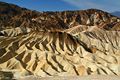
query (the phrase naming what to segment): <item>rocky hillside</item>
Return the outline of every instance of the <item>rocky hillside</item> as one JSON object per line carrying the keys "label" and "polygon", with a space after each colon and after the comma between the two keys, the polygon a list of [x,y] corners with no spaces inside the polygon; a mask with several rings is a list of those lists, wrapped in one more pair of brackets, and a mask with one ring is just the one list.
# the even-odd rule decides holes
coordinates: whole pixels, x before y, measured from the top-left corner
{"label": "rocky hillside", "polygon": [[79,76],[88,75],[97,75],[95,74],[102,75],[120,75],[120,33],[115,31],[106,31],[100,30],[96,28],[96,30],[90,31],[92,32],[87,31],[83,33],[81,32],[76,35],[63,32],[32,32],[28,34],[15,37],[0,37],[0,67],[2,71],[10,71],[14,73],[14,77],[22,76],[33,75],[44,77],[49,76],[72,76],[81,75]]}
{"label": "rocky hillside", "polygon": [[[105,28],[106,29],[110,30],[111,28],[112,27],[120,21],[120,19],[114,16],[109,14],[109,13],[99,10],[95,9],[91,9],[78,11],[71,11],[55,12],[41,12],[33,11],[23,8],[19,7],[15,5],[2,2],[0,2],[0,30],[2,30],[8,28],[12,28],[21,27],[25,28],[28,27],[37,30],[42,30],[40,29],[49,30],[55,30],[62,29],[60,30],[66,29],[79,25],[88,25],[92,26],[95,25],[99,25]],[[105,26],[107,25],[108,23],[110,27]]]}
{"label": "rocky hillside", "polygon": [[19,78],[22,77],[31,75],[36,76],[42,77],[55,76],[73,76],[96,75],[113,75],[120,76],[120,31],[119,33],[120,27],[120,19],[117,17],[113,16],[106,12],[100,10],[92,9],[77,11],[50,12],[41,12],[31,11],[24,8],[21,8],[15,5],[2,2],[0,4],[0,78],[5,79]]}

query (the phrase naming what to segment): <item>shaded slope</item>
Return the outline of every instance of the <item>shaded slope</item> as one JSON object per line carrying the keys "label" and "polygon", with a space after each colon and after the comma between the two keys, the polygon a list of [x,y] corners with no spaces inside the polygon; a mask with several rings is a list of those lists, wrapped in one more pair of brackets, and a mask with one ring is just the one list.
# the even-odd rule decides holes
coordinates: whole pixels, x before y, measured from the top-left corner
{"label": "shaded slope", "polygon": [[[92,9],[85,10],[79,11],[74,11],[52,12],[39,12],[31,11],[11,4],[7,4],[2,2],[0,4],[1,7],[0,12],[0,67],[0,71],[7,72],[12,72],[13,76],[17,78],[24,76],[31,75],[44,77],[49,76],[72,76],[95,75],[115,75],[120,76],[120,34],[119,30],[120,20],[118,17],[113,16],[106,12],[100,10]],[[97,18],[94,17],[97,15]]]}
{"label": "shaded slope", "polygon": [[90,75],[94,74],[113,75],[120,75],[119,72],[120,65],[119,64],[119,60],[120,60],[119,56],[120,48],[119,50],[120,44],[120,37],[119,32],[108,32],[100,30],[91,32],[79,33],[78,35],[74,36],[71,35],[66,33],[58,32],[34,32],[26,35],[18,36],[13,38],[11,37],[7,37],[1,38],[0,45],[1,50],[0,48],[1,53],[0,58],[0,66],[1,70],[5,71],[7,70],[11,70],[14,72],[18,72],[17,74],[21,75],[19,76],[24,76],[32,74],[44,77],[47,76],[53,76],[57,75],[61,76],[80,75]]}
{"label": "shaded slope", "polygon": [[2,30],[8,28],[24,27],[28,27],[33,29],[36,30],[62,30],[66,29],[79,25],[88,25],[92,26],[98,24],[96,25],[101,25],[102,23],[102,25],[114,23],[115,21],[118,22],[120,21],[120,19],[108,13],[101,10],[93,9],[84,10],[78,11],[71,11],[55,12],[39,12],[33,11],[23,8],[21,8],[15,5],[2,2],[0,2],[0,27],[1,25],[0,30]]}

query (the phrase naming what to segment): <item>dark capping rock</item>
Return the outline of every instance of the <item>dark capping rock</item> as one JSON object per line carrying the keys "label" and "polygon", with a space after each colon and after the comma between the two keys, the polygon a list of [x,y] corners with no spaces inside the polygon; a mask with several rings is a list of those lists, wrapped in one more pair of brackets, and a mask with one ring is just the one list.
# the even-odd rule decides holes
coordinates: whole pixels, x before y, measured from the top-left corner
{"label": "dark capping rock", "polygon": [[0,71],[0,80],[13,80],[13,73],[11,72],[4,71]]}

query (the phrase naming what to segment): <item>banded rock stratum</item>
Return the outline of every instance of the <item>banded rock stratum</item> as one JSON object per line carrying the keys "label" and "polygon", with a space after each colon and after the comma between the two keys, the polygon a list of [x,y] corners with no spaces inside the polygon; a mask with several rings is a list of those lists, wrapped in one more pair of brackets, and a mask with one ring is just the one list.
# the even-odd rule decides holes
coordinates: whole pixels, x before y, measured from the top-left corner
{"label": "banded rock stratum", "polygon": [[[6,74],[8,74],[12,76],[10,77],[18,78],[27,76],[32,75],[40,77],[59,76],[74,76],[97,75],[111,75],[120,76],[120,34],[119,29],[120,19],[106,12],[104,12],[100,10],[92,9],[79,11],[75,11],[53,12],[37,12],[28,10],[14,5],[1,2],[0,5],[4,8],[1,8],[0,19],[1,23],[0,24],[1,25],[0,32],[0,74],[3,79]],[[5,19],[6,21],[9,16],[9,21],[5,25]],[[99,18],[95,18],[95,15],[99,16],[97,17]],[[10,12],[10,15],[5,14]],[[8,6],[11,8],[9,11]],[[12,11],[11,9],[16,9]]]}

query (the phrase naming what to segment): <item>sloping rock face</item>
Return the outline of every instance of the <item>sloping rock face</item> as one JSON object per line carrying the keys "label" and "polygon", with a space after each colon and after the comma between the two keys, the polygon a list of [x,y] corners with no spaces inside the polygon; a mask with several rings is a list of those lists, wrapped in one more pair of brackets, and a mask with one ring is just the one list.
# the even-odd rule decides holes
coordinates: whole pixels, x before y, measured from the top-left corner
{"label": "sloping rock face", "polygon": [[63,32],[32,32],[28,34],[15,37],[0,37],[0,67],[2,71],[11,71],[14,73],[14,77],[31,75],[35,75],[43,77],[50,76],[69,76],[82,75],[80,76],[87,75],[93,75],[97,74],[102,75],[120,75],[120,33],[115,31],[111,31],[97,30],[98,31],[86,32],[82,33],[82,32],[77,35],[73,36],[74,35]]}
{"label": "sloping rock face", "polygon": [[[115,75],[120,76],[120,37],[119,26],[120,22],[119,18],[118,18],[100,10],[92,9],[80,11],[75,11],[53,12],[46,12],[40,13],[21,8],[14,5],[10,5],[5,3],[0,3],[0,6],[2,6],[0,14],[1,27],[0,32],[0,76],[5,79],[18,78],[30,75],[38,76],[42,77],[51,76],[73,76],[96,75]],[[16,26],[17,22],[17,21],[21,21],[20,25]],[[8,10],[8,7],[13,7],[7,12],[5,11]],[[3,77],[7,74],[11,76]],[[4,22],[8,19],[8,23]],[[19,10],[23,10],[20,13]],[[16,13],[17,11],[18,9],[18,13]],[[11,13],[8,15],[6,14]]]}
{"label": "sloping rock face", "polygon": [[[18,27],[29,28],[36,30],[61,30],[68,29],[75,26],[80,25],[88,25],[92,26],[96,25],[100,25],[100,27],[107,30],[112,30],[110,29],[114,27],[115,23],[116,25],[119,21],[120,23],[120,18],[114,16],[108,13],[101,10],[93,9],[84,10],[78,11],[71,11],[55,12],[41,12],[33,11],[23,8],[19,7],[15,5],[2,2],[0,2],[0,30],[9,29]],[[109,28],[108,26],[109,24]]]}

